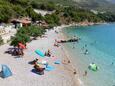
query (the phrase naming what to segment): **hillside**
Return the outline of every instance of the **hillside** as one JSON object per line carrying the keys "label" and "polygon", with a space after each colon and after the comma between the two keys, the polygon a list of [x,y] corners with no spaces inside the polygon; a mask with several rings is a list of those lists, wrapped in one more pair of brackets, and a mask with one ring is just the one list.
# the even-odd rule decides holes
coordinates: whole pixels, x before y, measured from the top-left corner
{"label": "hillside", "polygon": [[95,9],[101,11],[108,11],[115,12],[115,0],[32,0],[35,1],[37,3],[41,3],[39,2],[44,3],[46,3],[50,1],[55,3],[58,4],[66,5],[67,7],[67,5],[72,6],[83,7],[81,8],[88,9]]}
{"label": "hillside", "polygon": [[[105,2],[102,0],[97,3],[97,0],[78,1],[76,2],[69,0],[4,0],[0,0],[0,22],[8,22],[13,18],[18,18],[27,16],[31,18],[33,22],[37,21],[38,20],[45,20],[49,25],[49,22],[51,26],[53,25],[60,24],[59,20],[67,20],[62,22],[62,23],[79,22],[87,20],[90,22],[95,22],[104,21],[111,22],[115,21],[115,15],[112,15],[114,14],[109,12],[102,14],[96,14],[89,11],[91,10],[85,10],[86,8],[90,9],[95,9],[99,7],[103,6],[104,8],[106,0]],[[56,11],[55,13],[51,15],[47,15],[44,17],[43,17],[39,14],[37,14],[34,10],[35,8],[38,9],[50,11]],[[93,4],[95,5],[92,5]],[[101,6],[100,5],[101,3]],[[81,7],[83,8],[80,8]]]}
{"label": "hillside", "polygon": [[77,2],[77,4],[81,7],[85,8],[86,9],[94,9],[102,11],[108,11],[115,12],[115,3],[112,2],[115,2],[114,0],[75,0],[73,1]]}

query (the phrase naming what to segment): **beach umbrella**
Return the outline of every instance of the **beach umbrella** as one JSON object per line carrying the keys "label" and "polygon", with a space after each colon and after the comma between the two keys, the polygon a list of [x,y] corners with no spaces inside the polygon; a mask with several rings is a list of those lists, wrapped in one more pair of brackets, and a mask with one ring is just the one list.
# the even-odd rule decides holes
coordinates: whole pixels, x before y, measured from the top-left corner
{"label": "beach umbrella", "polygon": [[42,57],[42,58],[46,56],[45,55],[44,53],[37,49],[36,51],[35,49],[35,53]]}
{"label": "beach umbrella", "polygon": [[24,44],[20,43],[18,43],[18,44],[20,48],[25,49],[26,47]]}

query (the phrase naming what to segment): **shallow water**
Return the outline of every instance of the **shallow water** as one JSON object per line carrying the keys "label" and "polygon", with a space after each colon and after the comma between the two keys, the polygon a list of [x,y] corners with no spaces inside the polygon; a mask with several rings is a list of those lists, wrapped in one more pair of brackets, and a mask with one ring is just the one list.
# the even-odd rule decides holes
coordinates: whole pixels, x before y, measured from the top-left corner
{"label": "shallow water", "polygon": [[[114,86],[115,84],[115,24],[105,24],[101,25],[98,25],[82,27],[69,27],[62,30],[64,31],[62,31],[68,38],[72,38],[73,36],[77,36],[81,38],[82,39],[78,42],[80,43],[70,43],[64,44],[67,50],[69,51],[73,61],[76,67],[79,71],[80,75],[80,78],[85,86]],[[97,72],[94,72],[88,69],[89,64],[92,63],[92,62],[98,65],[99,69]],[[83,76],[85,69],[88,73],[87,76]],[[88,54],[86,56],[84,53],[86,49],[88,50]]]}

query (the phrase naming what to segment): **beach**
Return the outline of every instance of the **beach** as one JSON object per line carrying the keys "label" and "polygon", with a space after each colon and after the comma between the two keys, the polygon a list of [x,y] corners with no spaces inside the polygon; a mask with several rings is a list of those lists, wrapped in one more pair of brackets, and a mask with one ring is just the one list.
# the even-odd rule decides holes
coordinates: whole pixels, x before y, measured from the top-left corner
{"label": "beach", "polygon": [[[60,26],[62,27],[57,27],[53,30],[47,31],[43,38],[37,38],[37,40],[33,40],[33,41],[27,44],[27,49],[24,50],[24,54],[25,53],[23,57],[19,57],[11,56],[10,54],[6,54],[3,52],[7,51],[8,48],[10,48],[12,47],[8,45],[10,44],[5,44],[1,46],[0,47],[0,64],[6,64],[11,70],[13,74],[12,76],[4,79],[0,78],[0,85],[3,86],[79,86],[78,80],[75,78],[77,75],[78,74],[74,74],[75,70],[73,66],[72,67],[72,62],[68,63],[69,58],[64,54],[66,54],[64,50],[62,45],[59,47],[55,47],[54,45],[55,39],[60,39],[61,36],[54,31],[57,30],[61,28],[63,28],[66,26]],[[40,57],[34,52],[37,48],[38,49],[44,52],[50,49],[52,56],[56,57],[54,58],[47,58],[47,60],[49,64],[54,66],[55,68],[54,70],[50,71],[45,71],[44,75],[39,75],[32,72],[33,67],[34,66],[28,63],[34,60],[35,59]],[[57,65],[58,64],[54,64],[54,62],[55,58],[59,60],[61,60],[62,63]],[[65,63],[62,62],[65,61]]]}

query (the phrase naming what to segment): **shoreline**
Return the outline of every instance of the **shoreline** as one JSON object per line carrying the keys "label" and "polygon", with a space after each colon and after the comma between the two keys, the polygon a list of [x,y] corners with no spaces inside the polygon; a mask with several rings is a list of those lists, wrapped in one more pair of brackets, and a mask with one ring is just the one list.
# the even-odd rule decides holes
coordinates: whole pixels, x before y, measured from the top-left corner
{"label": "shoreline", "polygon": [[[69,51],[67,50],[66,49],[62,43],[61,46],[61,51],[64,52],[64,61],[66,58],[66,61],[70,61],[70,63],[68,63],[65,65],[63,66],[68,66],[68,64],[71,68],[67,70],[70,71],[72,73],[75,83],[76,81],[76,86],[81,86],[82,83],[81,82],[79,78],[79,74],[78,70],[75,66],[70,55],[69,56]],[[67,27],[72,26],[70,25],[68,26],[63,27],[65,26],[63,26],[60,31],[59,34],[61,39],[62,38],[66,38],[66,37],[61,31],[62,29]]]}
{"label": "shoreline", "polygon": [[[96,52],[99,52],[99,54],[98,55],[95,54],[94,55],[95,51],[94,52],[93,51],[91,52],[91,50],[90,49],[88,49],[90,53],[91,52],[91,53],[93,52],[92,56],[88,56],[89,58],[87,59],[87,58],[80,58],[80,59],[78,58],[75,59],[75,61],[73,60],[74,62],[76,61],[76,62],[80,62],[81,61],[82,63],[81,64],[83,64],[83,66],[79,66],[79,64],[78,65],[76,65],[76,68],[77,68],[77,66],[79,66],[81,69],[80,69],[80,72],[81,70],[84,71],[84,68],[87,68],[88,67],[89,63],[94,62],[94,63],[98,64],[99,67],[105,67],[101,64],[101,62],[100,63],[98,63],[98,60],[94,60],[95,59],[95,57],[98,57],[98,55],[101,55],[101,54],[100,54],[101,52],[100,51],[96,51]],[[83,85],[85,84],[85,85],[88,85],[88,83],[91,83],[89,85],[92,84],[93,85],[94,84],[96,86],[96,83],[92,81],[95,80],[94,77],[97,78],[98,75],[94,75],[93,79],[91,75],[93,74],[90,71],[88,71],[88,75],[90,76],[88,77],[89,79],[85,81],[85,79],[84,78],[82,78],[82,75],[80,74],[80,78],[82,78],[81,80],[83,80],[83,83],[84,83]],[[99,28],[100,26],[104,26],[104,27],[108,26],[107,29],[110,27],[109,25],[111,25],[111,24],[106,24],[106,25],[99,25]],[[71,49],[69,50],[70,47],[66,49],[70,52],[70,55],[71,55]],[[73,53],[73,55],[72,55],[73,57],[75,56],[77,56],[78,53],[77,54],[74,54],[74,53],[76,53],[76,52]],[[98,81],[98,79],[97,80],[98,82],[101,82],[103,80],[103,78],[100,78],[100,81]],[[105,77],[103,75],[99,75],[100,77]],[[89,58],[92,57],[91,60],[88,61]],[[82,61],[82,59],[87,59],[87,60],[84,61],[84,60]],[[92,42],[86,39],[87,41],[89,41],[88,43],[90,42],[91,43]],[[103,74],[102,71],[100,70],[101,74]],[[113,77],[111,77],[112,79],[111,80],[115,79]],[[113,61],[110,61],[110,65],[111,65],[111,62],[113,62]],[[69,36],[71,36],[71,32]],[[103,29],[104,30],[105,29],[106,30],[106,28]],[[66,34],[63,35],[66,36]],[[111,84],[111,83],[108,83],[108,84]],[[106,55],[105,53],[104,55]],[[95,56],[95,57],[93,57],[93,56]],[[107,75],[104,73],[105,75]],[[106,83],[107,81],[105,81]],[[106,57],[106,56],[103,56]],[[90,80],[90,81],[87,81]],[[102,83],[99,83],[102,84]],[[73,56],[73,55],[75,55]],[[94,58],[92,59],[92,58]],[[104,59],[104,60],[106,60]],[[82,68],[82,67],[84,67]],[[105,80],[107,80],[105,79]],[[110,81],[110,82],[112,82]],[[76,29],[77,30],[77,29]],[[110,29],[111,30],[111,29]],[[68,30],[67,30],[68,31]],[[94,30],[95,31],[95,30]],[[74,32],[73,32],[74,33]],[[76,34],[77,34],[77,33]],[[72,34],[73,35],[73,34]],[[83,34],[82,34],[83,35]],[[68,35],[67,35],[68,36]],[[82,37],[82,36],[81,36]],[[94,41],[94,40],[93,40]],[[83,42],[84,43],[84,42]],[[103,43],[103,42],[102,42]],[[82,45],[83,46],[83,45]],[[81,47],[81,46],[80,46]],[[65,47],[66,48],[66,47]],[[108,48],[109,49],[109,48]],[[76,49],[77,50],[77,49]],[[92,49],[93,50],[93,49]],[[69,54],[69,53],[68,53]],[[103,55],[103,54],[102,55]],[[71,58],[71,57],[70,57]],[[102,57],[103,58],[103,57]],[[109,60],[108,60],[109,61]],[[106,61],[105,62],[106,62]],[[86,62],[86,63],[85,62]],[[84,63],[85,63],[85,64]],[[113,64],[113,63],[112,63]],[[86,64],[86,65],[85,64]],[[85,65],[85,66],[84,65]],[[83,69],[83,70],[82,69]],[[105,70],[105,69],[104,69]],[[98,73],[99,73],[99,72]],[[109,73],[109,72],[108,72]],[[111,73],[112,74],[112,73]],[[91,82],[90,81],[91,81]],[[86,83],[86,84],[85,83]],[[104,84],[104,83],[103,83]]]}
{"label": "shoreline", "polygon": [[[74,64],[71,59],[71,58],[66,50],[66,49],[63,48],[65,46],[61,45],[62,48],[64,49],[62,51],[60,47],[58,48],[53,46],[55,41],[55,39],[62,37],[61,33],[59,31],[59,34],[55,33],[55,30],[60,30],[66,27],[72,26],[74,25],[64,25],[62,26],[54,27],[54,29],[47,32],[45,33],[46,37],[40,38],[38,36],[38,40],[34,40],[31,42],[27,44],[27,48],[28,49],[24,50],[25,54],[23,58],[19,58],[12,56],[8,54],[4,54],[4,53],[7,49],[11,47],[9,44],[7,44],[0,46],[0,54],[2,58],[0,58],[0,62],[1,64],[5,64],[9,66],[10,67],[12,72],[13,72],[13,76],[10,77],[6,79],[1,79],[0,77],[0,82],[2,86],[10,86],[8,85],[15,86],[37,86],[39,82],[40,85],[39,86],[80,86],[81,82],[79,78],[79,74],[80,73],[76,72],[78,74],[73,74],[75,68]],[[51,49],[53,55],[59,58],[62,62],[64,58],[65,59],[70,60],[70,63],[57,65],[54,64],[54,60],[49,61],[55,68],[56,69],[50,72],[45,71],[45,74],[42,76],[37,75],[31,72],[33,66],[27,63],[33,60],[38,57],[34,52],[37,49],[39,49],[43,51],[47,51],[47,49]],[[6,82],[9,80],[11,82]],[[51,83],[48,85],[48,84],[50,81]],[[77,71],[79,71],[78,69]]]}
{"label": "shoreline", "polygon": [[106,24],[110,24],[106,22],[96,22],[98,23],[90,22],[79,22],[81,23],[76,23],[66,24],[68,25],[64,24],[63,24],[59,26],[54,26],[53,29],[57,29],[56,28],[60,29],[73,26],[90,26],[97,25]]}

